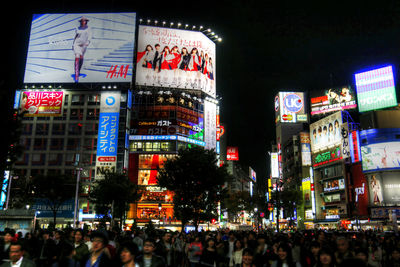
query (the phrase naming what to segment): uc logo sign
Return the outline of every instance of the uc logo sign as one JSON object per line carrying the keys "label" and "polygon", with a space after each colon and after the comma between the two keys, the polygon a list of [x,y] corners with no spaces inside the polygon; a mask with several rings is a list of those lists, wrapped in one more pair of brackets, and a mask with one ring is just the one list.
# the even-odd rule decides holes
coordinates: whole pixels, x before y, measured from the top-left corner
{"label": "uc logo sign", "polygon": [[296,94],[292,93],[287,95],[284,97],[284,106],[288,111],[293,113],[297,113],[301,111],[304,105],[304,104],[300,96],[299,96]]}
{"label": "uc logo sign", "polygon": [[105,101],[107,105],[111,106],[112,105],[116,102],[115,98],[112,96],[108,96],[110,97],[107,97]]}

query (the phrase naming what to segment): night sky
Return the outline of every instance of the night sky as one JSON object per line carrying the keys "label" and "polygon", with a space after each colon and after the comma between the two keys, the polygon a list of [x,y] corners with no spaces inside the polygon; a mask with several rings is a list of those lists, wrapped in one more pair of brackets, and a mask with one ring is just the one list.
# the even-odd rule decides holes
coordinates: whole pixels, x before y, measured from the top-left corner
{"label": "night sky", "polygon": [[267,152],[275,136],[273,105],[274,97],[279,90],[310,91],[326,89],[332,86],[353,85],[353,73],[378,65],[393,64],[396,77],[400,68],[400,1],[353,1],[343,4],[337,1],[313,1],[309,4],[303,3],[308,1],[279,1],[254,1],[250,0],[212,1],[100,1],[33,1],[29,4],[20,2],[11,3],[12,7],[5,11],[14,17],[10,18],[3,12],[3,28],[2,32],[3,54],[6,58],[6,64],[2,64],[6,71],[2,71],[3,87],[13,91],[22,84],[31,17],[33,13],[92,12],[107,12],[128,11],[137,12],[138,18],[149,19],[193,25],[201,25],[212,30],[223,38],[223,42],[217,45],[217,94],[222,97],[221,112],[221,121],[227,125],[228,145],[239,147],[239,154],[241,162],[252,167],[257,173],[259,179],[267,177]]}

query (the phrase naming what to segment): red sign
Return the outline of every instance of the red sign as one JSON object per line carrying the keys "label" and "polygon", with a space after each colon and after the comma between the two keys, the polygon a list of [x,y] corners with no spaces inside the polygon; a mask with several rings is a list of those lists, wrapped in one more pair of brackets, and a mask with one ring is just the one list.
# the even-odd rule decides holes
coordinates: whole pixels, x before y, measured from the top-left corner
{"label": "red sign", "polygon": [[26,91],[22,93],[21,106],[22,112],[26,112],[24,116],[57,116],[62,114],[63,92],[61,91]]}
{"label": "red sign", "polygon": [[238,161],[239,160],[238,147],[227,147],[227,160],[236,161]]}
{"label": "red sign", "polygon": [[98,157],[97,160],[101,162],[116,162],[116,157],[112,156],[100,156],[102,157]]}

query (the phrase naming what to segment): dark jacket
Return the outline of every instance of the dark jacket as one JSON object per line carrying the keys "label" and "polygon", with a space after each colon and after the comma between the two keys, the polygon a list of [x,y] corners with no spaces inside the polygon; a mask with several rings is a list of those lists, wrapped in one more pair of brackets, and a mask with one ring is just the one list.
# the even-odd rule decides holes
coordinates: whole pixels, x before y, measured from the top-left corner
{"label": "dark jacket", "polygon": [[[151,267],[165,267],[166,265],[166,264],[162,257],[158,256],[153,254],[152,256]],[[139,265],[141,267],[145,266],[144,265],[144,256],[142,255],[135,260]]]}
{"label": "dark jacket", "polygon": [[[22,262],[20,266],[21,267],[36,267],[35,263],[32,261],[24,257],[22,260]],[[0,267],[10,267],[11,265],[11,263],[10,262],[6,262],[0,265]]]}

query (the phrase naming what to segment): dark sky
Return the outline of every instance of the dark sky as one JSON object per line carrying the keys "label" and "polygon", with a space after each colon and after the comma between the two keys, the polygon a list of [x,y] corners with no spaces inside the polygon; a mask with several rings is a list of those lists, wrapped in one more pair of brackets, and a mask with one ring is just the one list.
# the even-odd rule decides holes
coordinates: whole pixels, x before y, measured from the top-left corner
{"label": "dark sky", "polygon": [[[100,1],[32,1],[28,4],[17,1],[3,15],[3,55],[6,59],[2,65],[8,70],[2,72],[2,78],[11,91],[22,85],[23,74],[31,17],[32,13],[95,12],[136,11],[139,18],[165,20],[209,27],[223,38],[223,42],[217,46],[217,93],[223,98],[221,108],[222,122],[227,124],[228,145],[239,147],[240,158],[243,163],[251,166],[256,170],[258,178],[267,177],[267,151],[271,142],[275,137],[273,110],[273,98],[279,90],[309,91],[326,89],[332,85],[337,86],[353,83],[353,73],[376,65],[393,64],[397,77],[400,48],[400,1],[350,1],[343,3],[335,1],[296,1],[270,1],[235,0],[228,1]],[[14,18],[7,18],[8,11]]]}

